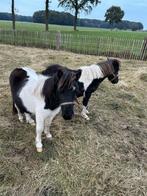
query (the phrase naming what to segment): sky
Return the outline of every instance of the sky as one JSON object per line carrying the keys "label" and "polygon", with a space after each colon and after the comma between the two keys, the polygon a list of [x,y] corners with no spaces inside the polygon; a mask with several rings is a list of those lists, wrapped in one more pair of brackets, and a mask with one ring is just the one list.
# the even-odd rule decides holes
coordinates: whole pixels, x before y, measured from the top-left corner
{"label": "sky", "polygon": [[[90,14],[85,14],[84,12],[80,13],[79,17],[82,18],[97,19],[104,20],[104,16],[107,9],[111,7],[112,5],[116,6],[120,6],[123,11],[124,9],[125,15],[123,19],[123,20],[127,20],[131,21],[140,22],[144,25],[144,29],[147,29],[147,0],[101,0],[101,4],[98,4],[98,6],[94,8]],[[34,12],[35,11],[39,10],[43,10],[45,6],[45,0],[15,0],[15,5],[16,13],[22,15],[32,16]],[[0,12],[11,12],[11,0],[0,0]],[[50,9],[60,11],[65,11],[64,8],[58,7],[58,0],[52,0],[52,2],[50,5]]]}

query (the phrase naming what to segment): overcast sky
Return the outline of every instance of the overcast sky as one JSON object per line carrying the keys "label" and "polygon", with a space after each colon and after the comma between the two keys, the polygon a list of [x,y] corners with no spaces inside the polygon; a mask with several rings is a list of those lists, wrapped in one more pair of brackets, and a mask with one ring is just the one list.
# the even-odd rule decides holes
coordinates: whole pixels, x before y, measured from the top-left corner
{"label": "overcast sky", "polygon": [[[103,20],[104,19],[104,15],[107,9],[113,5],[120,6],[123,11],[124,9],[125,15],[123,19],[132,21],[141,22],[143,23],[145,29],[147,29],[147,0],[101,0],[101,5],[100,3],[97,7],[93,8],[93,11],[89,14],[87,15],[83,13],[80,14],[81,19],[82,18],[99,19]],[[31,15],[37,10],[43,10],[45,6],[44,2],[46,1],[44,0],[15,0],[15,6],[17,13],[17,14],[24,15]],[[10,12],[11,10],[11,0],[0,0],[0,12]],[[63,11],[64,9],[60,7],[59,9],[58,6],[58,0],[52,0],[52,2],[50,5],[50,9],[54,10]]]}

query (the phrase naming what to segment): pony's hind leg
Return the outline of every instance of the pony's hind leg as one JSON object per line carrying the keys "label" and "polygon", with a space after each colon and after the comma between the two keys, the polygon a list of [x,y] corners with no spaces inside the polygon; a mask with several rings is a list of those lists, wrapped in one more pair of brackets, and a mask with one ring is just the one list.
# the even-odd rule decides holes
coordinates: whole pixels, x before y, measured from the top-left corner
{"label": "pony's hind leg", "polygon": [[23,122],[23,115],[20,111],[16,104],[14,104],[15,107],[17,111],[19,121],[22,122]]}
{"label": "pony's hind leg", "polygon": [[35,125],[35,121],[34,121],[29,113],[23,113],[25,114],[26,122],[29,123],[29,124],[34,126]]}
{"label": "pony's hind leg", "polygon": [[46,136],[46,138],[51,139],[52,137],[51,133],[50,132],[50,126],[52,121],[54,117],[50,117],[46,119],[45,120],[44,132]]}

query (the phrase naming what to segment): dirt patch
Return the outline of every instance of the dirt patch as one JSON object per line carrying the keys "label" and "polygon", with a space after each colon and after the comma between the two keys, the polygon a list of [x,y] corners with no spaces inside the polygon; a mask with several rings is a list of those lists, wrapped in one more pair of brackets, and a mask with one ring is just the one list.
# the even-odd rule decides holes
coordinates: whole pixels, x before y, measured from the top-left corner
{"label": "dirt patch", "polygon": [[1,45],[0,50],[0,116],[0,151],[1,155],[0,160],[0,195],[45,196],[92,196],[103,195],[108,196],[112,195],[139,196],[147,194],[147,102],[146,73],[147,67],[146,62],[121,60],[122,64],[120,74],[120,83],[117,85],[112,85],[109,81],[105,80],[97,91],[93,95],[89,103],[90,117],[90,121],[86,121],[79,116],[82,107],[76,106],[76,114],[72,121],[66,122],[62,119],[60,115],[54,120],[51,126],[51,131],[53,135],[53,141],[47,141],[43,135],[44,151],[40,155],[36,152],[34,143],[35,133],[35,128],[23,123],[19,122],[16,116],[11,115],[12,106],[8,79],[11,71],[16,67],[25,66],[29,66],[40,72],[47,64],[58,63],[69,67],[76,68],[80,66],[96,63],[107,58],[87,55],[80,55],[72,53],[52,50],[10,46],[8,45]]}

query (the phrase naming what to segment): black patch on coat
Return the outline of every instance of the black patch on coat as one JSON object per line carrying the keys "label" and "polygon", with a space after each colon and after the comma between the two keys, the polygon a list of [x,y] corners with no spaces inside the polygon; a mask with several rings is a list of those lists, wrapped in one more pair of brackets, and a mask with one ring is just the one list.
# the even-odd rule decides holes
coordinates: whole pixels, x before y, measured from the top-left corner
{"label": "black patch on coat", "polygon": [[85,95],[83,99],[83,105],[86,107],[88,104],[88,102],[90,98],[92,93],[97,90],[98,87],[105,78],[102,78],[98,79],[94,79],[85,91]]}
{"label": "black patch on coat", "polygon": [[53,110],[58,107],[59,107],[60,101],[59,103],[59,98],[57,90],[57,76],[53,76],[55,77],[48,78],[45,82],[42,90],[42,94],[45,98],[45,105],[44,109],[49,109]]}
{"label": "black patch on coat", "polygon": [[31,113],[28,111],[27,110],[23,104],[23,103],[20,97],[19,98],[19,94],[21,90],[24,86],[28,80],[27,72],[24,70],[20,68],[17,68],[13,70],[10,75],[9,79],[11,91],[13,102],[13,114],[16,114],[17,112],[17,108],[16,110],[15,104],[16,104],[22,114],[25,113]]}

